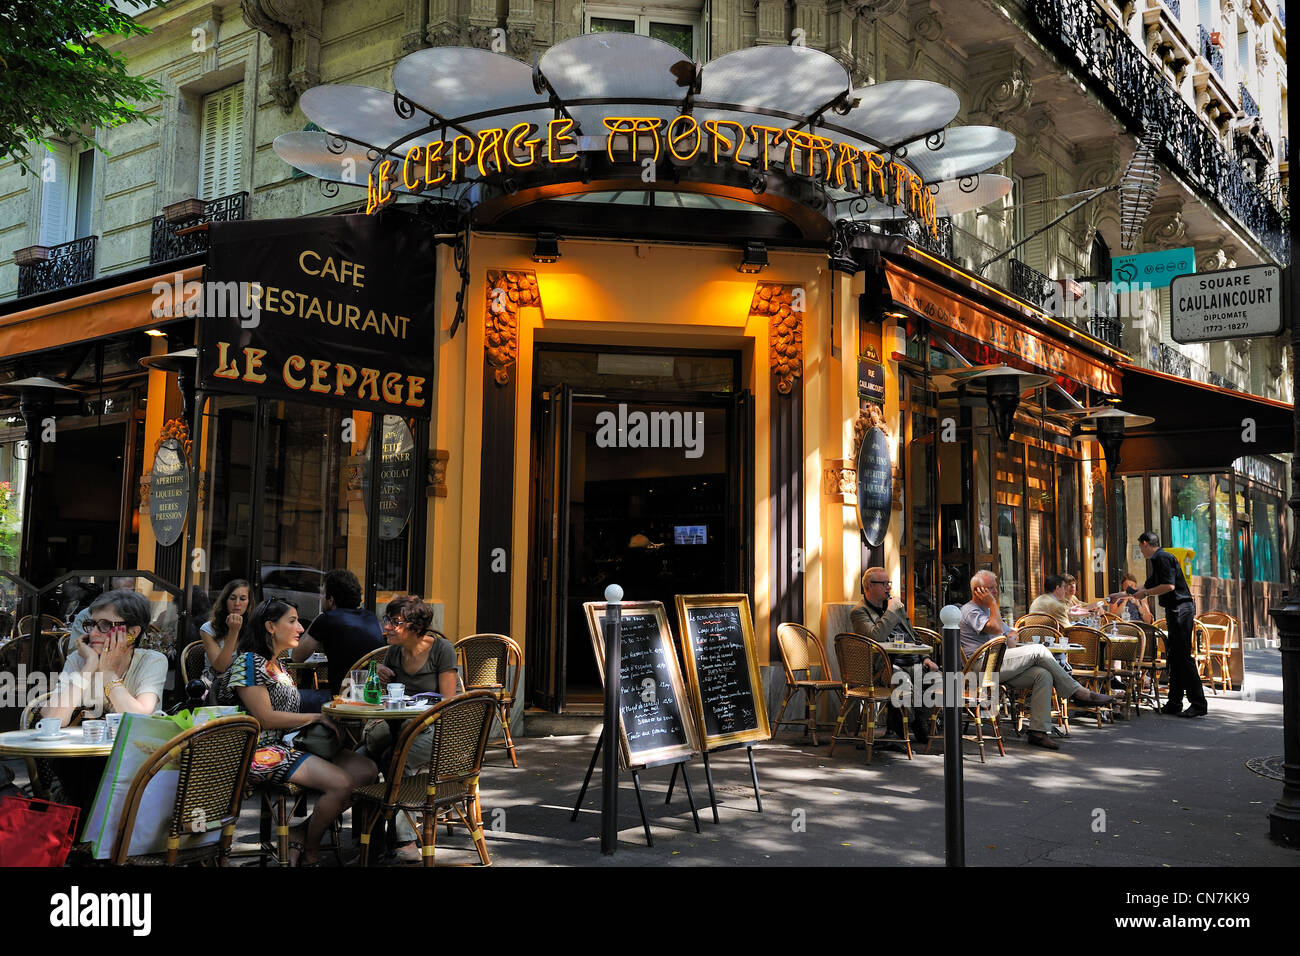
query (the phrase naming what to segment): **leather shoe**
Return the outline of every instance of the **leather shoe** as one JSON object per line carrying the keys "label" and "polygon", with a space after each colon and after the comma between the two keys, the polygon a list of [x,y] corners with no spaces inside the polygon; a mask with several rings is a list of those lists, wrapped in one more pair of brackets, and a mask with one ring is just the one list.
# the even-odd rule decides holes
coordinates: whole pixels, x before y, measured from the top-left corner
{"label": "leather shoe", "polygon": [[1204,706],[1189,705],[1186,709],[1181,712],[1179,716],[1188,718],[1192,718],[1206,716],[1208,712],[1208,708]]}
{"label": "leather shoe", "polygon": [[1085,688],[1081,688],[1070,698],[1072,702],[1083,705],[1106,706],[1113,704],[1113,698],[1108,695],[1095,693]]}
{"label": "leather shoe", "polygon": [[1182,712],[1182,707],[1181,703],[1177,704],[1167,703],[1160,708],[1160,712],[1168,715],[1181,716]]}
{"label": "leather shoe", "polygon": [[1060,751],[1060,744],[1047,734],[1039,731],[1030,730],[1027,736],[1027,743],[1032,746],[1036,746],[1053,751]]}

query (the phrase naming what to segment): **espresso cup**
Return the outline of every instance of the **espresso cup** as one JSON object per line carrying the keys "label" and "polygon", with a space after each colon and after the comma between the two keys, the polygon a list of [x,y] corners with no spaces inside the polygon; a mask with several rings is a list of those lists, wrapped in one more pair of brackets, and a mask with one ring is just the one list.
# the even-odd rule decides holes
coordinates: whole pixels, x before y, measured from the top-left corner
{"label": "espresso cup", "polygon": [[37,721],[36,728],[38,735],[45,736],[52,736],[60,731],[63,722],[58,718],[44,718]]}

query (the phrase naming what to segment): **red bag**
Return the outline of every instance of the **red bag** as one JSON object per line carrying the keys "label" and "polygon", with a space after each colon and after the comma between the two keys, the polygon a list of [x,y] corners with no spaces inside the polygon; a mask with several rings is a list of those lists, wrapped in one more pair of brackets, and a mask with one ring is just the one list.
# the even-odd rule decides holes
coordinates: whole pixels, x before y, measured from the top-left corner
{"label": "red bag", "polygon": [[63,865],[74,842],[80,810],[75,806],[17,797],[7,796],[0,799],[0,867],[59,867]]}

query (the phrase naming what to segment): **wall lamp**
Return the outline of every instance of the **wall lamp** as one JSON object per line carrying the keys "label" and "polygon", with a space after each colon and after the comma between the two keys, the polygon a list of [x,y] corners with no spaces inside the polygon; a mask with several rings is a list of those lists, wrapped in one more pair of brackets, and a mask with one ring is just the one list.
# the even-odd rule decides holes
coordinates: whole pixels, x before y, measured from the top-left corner
{"label": "wall lamp", "polygon": [[768,253],[765,244],[760,241],[751,241],[746,243],[738,271],[743,274],[758,274],[769,265]]}
{"label": "wall lamp", "polygon": [[539,263],[553,263],[559,260],[561,256],[558,246],[558,235],[553,232],[539,232],[536,238],[535,246],[532,256],[533,261]]}

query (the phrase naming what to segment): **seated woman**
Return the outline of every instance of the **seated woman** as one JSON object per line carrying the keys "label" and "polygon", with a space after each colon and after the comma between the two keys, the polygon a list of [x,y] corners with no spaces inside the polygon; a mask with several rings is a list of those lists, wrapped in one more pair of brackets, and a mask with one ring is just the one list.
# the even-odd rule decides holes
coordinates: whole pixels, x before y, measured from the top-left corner
{"label": "seated woman", "polygon": [[134,643],[150,624],[150,604],[142,595],[130,590],[114,590],[102,594],[89,606],[83,635],[65,664],[51,706],[44,708],[42,717],[58,717],[66,726],[79,708],[98,716],[105,712],[151,714],[158,708],[167,674],[167,659],[161,652],[135,648]]}
{"label": "seated woman", "polygon": [[234,656],[237,642],[249,607],[251,586],[247,580],[233,579],[224,586],[211,610],[210,619],[200,627],[199,636],[205,647],[206,661],[202,679],[209,689],[214,685],[218,676],[227,670]]}
{"label": "seated woman", "polygon": [[[1150,624],[1154,623],[1154,616],[1148,605],[1148,601],[1136,599],[1130,594],[1125,594],[1110,606],[1110,612],[1124,621],[1140,621]],[[1122,578],[1121,591],[1126,591],[1130,588],[1137,590],[1140,586],[1134,575],[1127,573]]]}
{"label": "seated woman", "polygon": [[[450,641],[437,635],[432,628],[433,610],[417,596],[399,595],[388,603],[383,623],[384,634],[389,647],[377,669],[383,686],[393,682],[405,684],[407,696],[418,693],[435,692],[448,699],[457,693],[457,668],[455,651]],[[375,719],[366,726],[364,734],[365,751],[386,765],[400,730],[387,721]],[[412,776],[428,763],[432,746],[432,731],[426,731],[413,743],[408,755],[407,774]],[[413,848],[415,835],[404,815],[397,816],[400,842],[398,860],[419,860]]]}
{"label": "seated woman", "polygon": [[263,601],[242,628],[231,665],[218,679],[214,691],[219,704],[238,703],[259,722],[262,729],[248,777],[252,783],[292,783],[321,792],[308,821],[290,833],[290,848],[298,853],[289,859],[292,865],[317,865],[319,845],[328,827],[351,803],[353,788],[375,781],[378,772],[374,764],[363,756],[342,749],[334,763],[290,748],[281,741],[287,732],[321,722],[337,733],[337,729],[324,715],[298,713],[299,694],[289,674],[278,663],[279,656],[296,645],[303,630],[294,603],[278,599]]}

